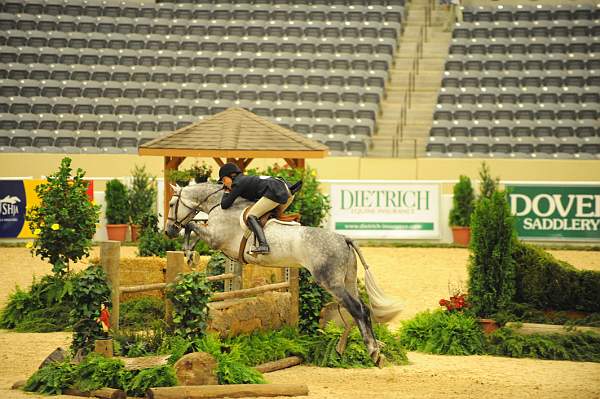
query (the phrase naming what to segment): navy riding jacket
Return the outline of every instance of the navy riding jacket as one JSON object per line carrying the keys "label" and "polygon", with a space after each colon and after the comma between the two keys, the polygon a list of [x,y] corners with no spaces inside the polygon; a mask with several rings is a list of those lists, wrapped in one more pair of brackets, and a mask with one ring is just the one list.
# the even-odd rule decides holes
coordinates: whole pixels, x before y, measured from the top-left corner
{"label": "navy riding jacket", "polygon": [[250,201],[254,202],[258,201],[262,196],[281,204],[285,204],[289,198],[290,194],[288,189],[289,185],[285,180],[268,176],[252,176],[240,174],[233,179],[232,189],[230,193],[225,193],[222,198],[221,203],[222,209],[226,209],[232,206],[236,198],[241,197]]}

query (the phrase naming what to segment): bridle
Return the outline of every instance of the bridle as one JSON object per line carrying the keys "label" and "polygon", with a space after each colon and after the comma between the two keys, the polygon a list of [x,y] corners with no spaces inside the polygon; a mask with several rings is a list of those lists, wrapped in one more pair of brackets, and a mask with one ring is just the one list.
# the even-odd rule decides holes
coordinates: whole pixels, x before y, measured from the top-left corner
{"label": "bridle", "polygon": [[[212,195],[216,194],[224,189],[223,187],[209,194],[201,201],[197,205],[192,205],[183,200],[181,196],[181,190],[177,193],[172,196],[177,198],[175,205],[174,217],[167,216],[167,220],[172,221],[174,226],[180,230],[192,220],[201,209],[199,207],[207,201]],[[178,210],[180,204],[189,210],[185,217],[180,221],[177,220]],[[216,207],[220,206],[220,203],[218,203],[210,209],[206,214],[210,214]]]}

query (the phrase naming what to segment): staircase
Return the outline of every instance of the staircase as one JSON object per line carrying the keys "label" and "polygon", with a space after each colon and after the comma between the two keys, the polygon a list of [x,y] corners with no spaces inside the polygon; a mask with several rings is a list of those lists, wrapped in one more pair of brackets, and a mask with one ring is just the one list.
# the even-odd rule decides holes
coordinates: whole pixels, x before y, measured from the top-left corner
{"label": "staircase", "polygon": [[423,156],[432,122],[433,111],[436,104],[451,36],[451,32],[443,32],[443,25],[448,11],[439,8],[436,0],[412,0],[408,7],[408,13],[400,43],[391,71],[387,87],[387,97],[382,101],[377,132],[373,139],[368,155],[374,157],[388,157],[411,158]]}

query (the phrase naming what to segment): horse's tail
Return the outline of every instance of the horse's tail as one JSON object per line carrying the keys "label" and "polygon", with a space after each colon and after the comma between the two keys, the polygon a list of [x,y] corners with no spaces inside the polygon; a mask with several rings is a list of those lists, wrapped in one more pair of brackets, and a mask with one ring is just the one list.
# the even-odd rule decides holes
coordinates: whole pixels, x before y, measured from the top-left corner
{"label": "horse's tail", "polygon": [[375,322],[388,322],[398,315],[402,309],[402,304],[398,301],[385,295],[376,282],[370,270],[358,245],[349,238],[345,237],[347,243],[357,254],[365,270],[365,284],[367,293],[370,301],[370,305]]}

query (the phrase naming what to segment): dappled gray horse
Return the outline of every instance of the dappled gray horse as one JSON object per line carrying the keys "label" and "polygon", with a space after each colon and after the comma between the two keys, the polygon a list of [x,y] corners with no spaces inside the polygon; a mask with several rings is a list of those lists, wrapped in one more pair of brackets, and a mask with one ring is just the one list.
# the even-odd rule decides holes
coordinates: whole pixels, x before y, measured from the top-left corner
{"label": "dappled gray horse", "polygon": [[[245,255],[247,261],[254,264],[270,267],[304,267],[312,274],[319,285],[329,292],[351,315],[359,328],[371,358],[378,366],[382,366],[384,358],[380,351],[372,329],[369,308],[360,300],[357,284],[357,253],[365,269],[365,283],[374,320],[380,322],[389,321],[399,313],[401,309],[399,302],[385,296],[378,287],[357,245],[348,238],[328,230],[321,228],[284,224],[273,221],[266,225],[264,230],[271,249],[271,253],[254,256]],[[170,238],[175,238],[184,227],[191,229],[212,248],[220,250],[232,259],[237,259],[241,240],[245,231],[240,222],[240,213],[252,203],[239,197],[232,207],[225,210],[221,209],[220,204],[223,193],[221,184],[203,183],[180,188],[173,185],[174,195],[170,203],[168,219],[165,231]],[[201,211],[208,215],[207,223],[196,223],[191,220]],[[244,252],[249,250],[250,242]]]}

